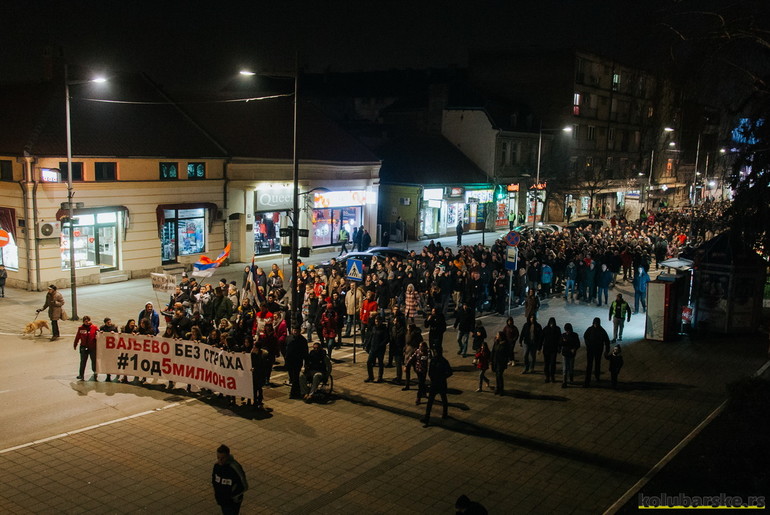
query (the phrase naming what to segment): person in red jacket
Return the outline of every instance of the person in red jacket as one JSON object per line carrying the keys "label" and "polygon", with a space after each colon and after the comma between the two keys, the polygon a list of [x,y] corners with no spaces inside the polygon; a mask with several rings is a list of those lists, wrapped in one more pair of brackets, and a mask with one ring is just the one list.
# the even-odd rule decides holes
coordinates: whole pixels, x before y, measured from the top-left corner
{"label": "person in red jacket", "polygon": [[96,354],[96,349],[97,327],[92,324],[89,315],[82,318],[83,323],[78,329],[74,340],[73,349],[77,349],[80,343],[80,361],[79,374],[76,380],[83,380],[86,363],[90,357],[91,362],[91,366],[94,376],[94,380],[98,380],[97,377],[95,364]]}
{"label": "person in red jacket", "polygon": [[365,299],[361,305],[360,316],[362,331],[362,341],[365,341],[369,330],[369,321],[371,316],[377,313],[378,309],[378,304],[375,300],[375,293],[371,291],[367,293],[366,301]]}

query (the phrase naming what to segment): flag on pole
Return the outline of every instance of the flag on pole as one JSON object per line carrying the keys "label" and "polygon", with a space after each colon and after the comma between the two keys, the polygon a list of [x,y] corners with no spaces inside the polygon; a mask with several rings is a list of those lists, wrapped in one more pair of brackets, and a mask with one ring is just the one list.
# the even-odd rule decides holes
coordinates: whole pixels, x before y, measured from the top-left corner
{"label": "flag on pole", "polygon": [[249,268],[243,288],[242,296],[250,298],[253,302],[256,297],[257,287],[255,279],[256,275],[255,256],[253,254],[251,264]]}
{"label": "flag on pole", "polygon": [[198,277],[209,277],[213,276],[215,269],[219,267],[230,254],[231,247],[231,243],[228,243],[222,253],[214,260],[205,256],[201,256],[198,262],[193,264],[194,271],[192,275]]}

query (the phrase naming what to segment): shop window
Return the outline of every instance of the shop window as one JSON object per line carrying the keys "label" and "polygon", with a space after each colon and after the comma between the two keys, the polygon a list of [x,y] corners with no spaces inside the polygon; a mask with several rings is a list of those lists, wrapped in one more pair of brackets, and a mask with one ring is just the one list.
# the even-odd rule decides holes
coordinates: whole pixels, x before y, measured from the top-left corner
{"label": "shop window", "polygon": [[187,176],[188,180],[200,180],[205,179],[205,172],[206,170],[205,163],[201,162],[192,162],[187,164]]}
{"label": "shop window", "polygon": [[[83,181],[83,162],[72,162],[72,168],[73,172],[72,179],[74,181]],[[68,162],[59,162],[59,169],[61,173],[61,178],[62,182],[68,181],[68,176],[69,172],[68,167]]]}
{"label": "shop window", "polygon": [[0,264],[4,265],[6,268],[11,269],[18,270],[18,249],[12,231],[6,227],[0,226],[2,228],[8,233],[9,239],[6,245],[0,248]]}
{"label": "shop window", "polygon": [[174,162],[160,162],[159,165],[159,180],[178,180],[178,163]]}
{"label": "shop window", "polygon": [[[90,267],[98,267],[103,271],[118,269],[118,228],[119,216],[116,211],[91,214],[76,214],[72,223],[75,265],[76,269]],[[65,222],[62,226],[61,241],[61,270],[70,270],[70,224]]]}
{"label": "shop window", "polygon": [[161,232],[162,259],[163,263],[176,262],[177,256],[198,254],[205,251],[205,211],[202,207],[195,209],[164,209],[164,219]]}
{"label": "shop window", "polygon": [[117,177],[117,162],[97,162],[94,164],[95,180],[98,181],[115,181]]}
{"label": "shop window", "polygon": [[344,227],[352,239],[354,230],[360,226],[362,222],[362,208],[358,206],[337,208],[317,209],[312,210],[313,215],[312,224],[313,229],[312,238],[312,243],[313,247],[317,247],[337,244],[339,235],[340,228]]}
{"label": "shop window", "polygon": [[254,234],[254,254],[263,254],[280,252],[281,248],[280,240],[279,236],[280,232],[280,226],[281,212],[267,212],[265,213],[255,213],[253,230]]}
{"label": "shop window", "polygon": [[5,181],[13,181],[13,169],[11,160],[0,160],[0,180]]}

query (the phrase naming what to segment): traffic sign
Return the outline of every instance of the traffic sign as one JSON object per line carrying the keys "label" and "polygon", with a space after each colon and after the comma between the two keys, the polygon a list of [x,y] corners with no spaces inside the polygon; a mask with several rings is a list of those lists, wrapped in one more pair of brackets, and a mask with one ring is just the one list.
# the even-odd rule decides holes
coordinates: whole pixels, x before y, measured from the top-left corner
{"label": "traffic sign", "polygon": [[514,246],[510,246],[507,250],[507,254],[506,258],[505,267],[506,270],[517,270],[517,264],[518,248]]}
{"label": "traffic sign", "polygon": [[354,281],[359,281],[359,282],[363,280],[363,264],[362,260],[350,258],[346,260],[346,268],[347,278]]}
{"label": "traffic sign", "polygon": [[517,247],[521,239],[521,234],[516,231],[511,231],[505,236],[505,240],[508,246]]}
{"label": "traffic sign", "polygon": [[8,232],[4,230],[0,229],[0,247],[3,247],[7,245],[10,241],[10,237]]}

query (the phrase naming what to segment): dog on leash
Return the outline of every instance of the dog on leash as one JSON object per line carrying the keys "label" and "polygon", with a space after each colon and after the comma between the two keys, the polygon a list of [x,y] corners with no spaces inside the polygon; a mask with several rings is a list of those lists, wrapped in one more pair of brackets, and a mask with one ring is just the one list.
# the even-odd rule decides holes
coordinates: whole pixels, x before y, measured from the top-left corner
{"label": "dog on leash", "polygon": [[26,325],[23,334],[26,335],[32,335],[39,331],[39,335],[42,335],[44,329],[48,329],[50,332],[50,328],[46,320],[34,320]]}

